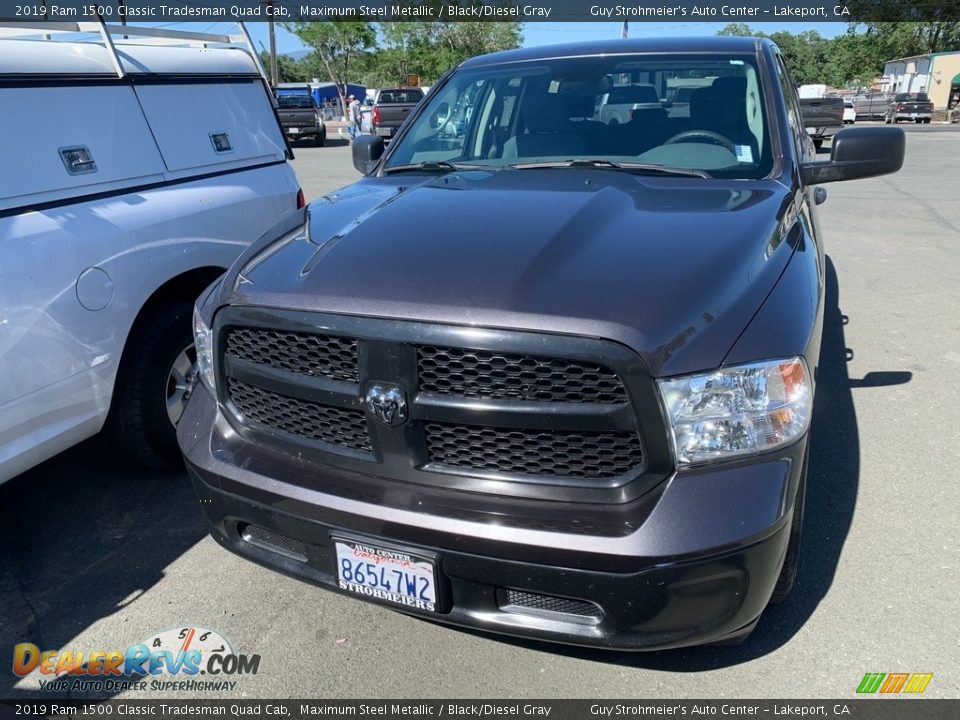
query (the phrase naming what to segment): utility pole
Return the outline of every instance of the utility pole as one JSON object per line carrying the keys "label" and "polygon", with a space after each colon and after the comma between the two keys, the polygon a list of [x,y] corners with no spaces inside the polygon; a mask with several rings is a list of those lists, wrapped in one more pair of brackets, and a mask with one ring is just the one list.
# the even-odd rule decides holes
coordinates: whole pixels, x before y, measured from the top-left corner
{"label": "utility pole", "polygon": [[276,50],[276,44],[275,29],[273,15],[274,0],[267,0],[269,16],[268,24],[269,26],[270,65],[271,86],[276,90],[278,83],[278,62]]}

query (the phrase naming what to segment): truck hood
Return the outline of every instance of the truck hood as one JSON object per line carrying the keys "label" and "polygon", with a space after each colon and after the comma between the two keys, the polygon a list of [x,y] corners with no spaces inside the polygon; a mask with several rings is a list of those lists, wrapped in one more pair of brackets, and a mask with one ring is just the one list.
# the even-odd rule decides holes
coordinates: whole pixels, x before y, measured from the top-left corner
{"label": "truck hood", "polygon": [[776,182],[640,176],[614,171],[576,168],[461,172],[428,176],[408,174],[366,179],[310,204],[308,215],[309,238],[277,243],[240,260],[237,279],[225,287],[225,302],[421,321],[528,330],[605,338],[625,344],[640,354],[653,375],[663,376],[717,367],[773,287],[791,257],[792,243],[784,242],[793,222],[791,193]]}

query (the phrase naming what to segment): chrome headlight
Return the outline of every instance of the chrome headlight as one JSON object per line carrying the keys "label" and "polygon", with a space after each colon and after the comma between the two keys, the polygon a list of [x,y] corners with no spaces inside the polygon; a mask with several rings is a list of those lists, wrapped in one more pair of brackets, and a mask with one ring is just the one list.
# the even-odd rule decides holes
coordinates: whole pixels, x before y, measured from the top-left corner
{"label": "chrome headlight", "polygon": [[812,405],[812,389],[806,364],[801,357],[729,367],[708,373],[659,380],[658,384],[667,413],[674,452],[680,466],[759,453],[785,445],[801,436],[809,427]]}

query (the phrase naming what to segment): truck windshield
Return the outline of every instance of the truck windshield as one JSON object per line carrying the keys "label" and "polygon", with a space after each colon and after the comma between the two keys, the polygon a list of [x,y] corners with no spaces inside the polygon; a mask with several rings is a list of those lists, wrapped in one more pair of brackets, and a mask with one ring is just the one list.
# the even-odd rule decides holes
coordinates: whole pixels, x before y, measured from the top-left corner
{"label": "truck windshield", "polygon": [[[761,178],[772,169],[772,153],[760,79],[754,57],[693,55],[614,55],[551,59],[463,69],[430,94],[428,103],[390,152],[384,169],[428,163],[526,169],[602,167],[627,172],[636,164],[702,171],[683,175],[693,177]],[[567,163],[572,160],[604,160],[610,163]]]}

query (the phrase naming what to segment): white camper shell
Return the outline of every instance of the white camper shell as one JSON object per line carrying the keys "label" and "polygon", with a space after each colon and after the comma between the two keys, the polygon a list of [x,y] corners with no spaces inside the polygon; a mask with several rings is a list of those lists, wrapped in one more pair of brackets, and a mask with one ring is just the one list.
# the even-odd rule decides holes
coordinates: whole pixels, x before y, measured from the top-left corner
{"label": "white camper shell", "polygon": [[272,95],[245,30],[238,37],[86,23],[17,24],[0,27],[0,148],[0,483],[95,433],[109,421],[132,454],[149,460],[178,461],[174,429],[193,378],[191,315],[194,299],[251,243],[303,202],[289,159],[291,155],[278,123]]}

